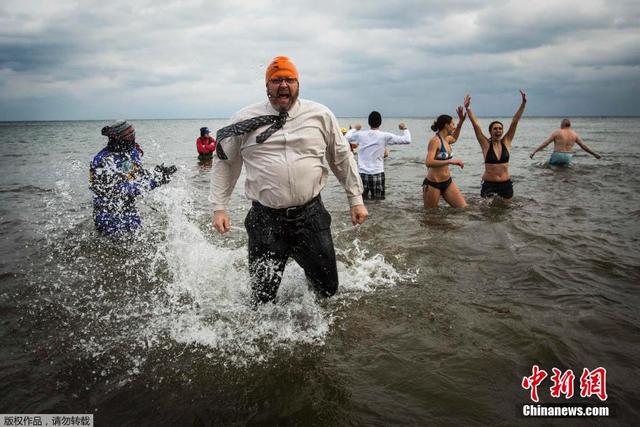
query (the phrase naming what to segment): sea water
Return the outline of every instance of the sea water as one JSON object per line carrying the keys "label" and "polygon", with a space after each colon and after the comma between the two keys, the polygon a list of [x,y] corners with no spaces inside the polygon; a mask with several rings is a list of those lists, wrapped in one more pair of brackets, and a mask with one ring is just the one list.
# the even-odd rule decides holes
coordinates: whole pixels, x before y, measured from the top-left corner
{"label": "sea water", "polygon": [[[513,424],[521,422],[520,407],[532,401],[521,383],[535,364],[550,372],[553,367],[577,373],[603,366],[607,371],[608,405],[615,409],[614,423],[632,423],[640,414],[638,385],[640,249],[640,176],[640,118],[573,118],[573,127],[603,159],[596,160],[578,148],[571,168],[551,168],[546,164],[551,146],[531,160],[528,156],[559,124],[561,118],[524,118],[519,124],[509,164],[516,194],[511,205],[479,198],[483,159],[469,123],[452,149],[466,167],[451,167],[453,178],[467,199],[469,209],[423,209],[421,185],[431,118],[385,118],[382,129],[394,132],[403,120],[414,135],[411,146],[394,146],[385,164],[387,199],[368,203],[370,218],[360,227],[351,226],[346,195],[333,176],[321,196],[333,219],[332,230],[337,252],[340,287],[334,298],[317,301],[295,261],[287,265],[276,303],[253,310],[248,306],[247,237],[242,223],[251,203],[244,197],[242,175],[231,200],[232,231],[220,237],[211,226],[211,208],[208,198],[211,163],[198,163],[195,142],[200,127],[220,128],[226,120],[142,120],[134,122],[146,167],[162,163],[179,167],[171,183],[148,193],[137,202],[144,224],[140,232],[127,238],[103,238],[94,231],[88,177],[88,162],[106,143],[99,131],[106,121],[0,123],[0,233],[1,392],[0,413],[94,413],[97,425],[244,424],[378,425],[397,424]],[[544,403],[563,403],[549,394],[549,380],[538,390]],[[339,125],[366,124],[365,118],[342,118]],[[571,402],[597,404],[597,398],[575,398]],[[484,127],[494,118],[480,118]]]}

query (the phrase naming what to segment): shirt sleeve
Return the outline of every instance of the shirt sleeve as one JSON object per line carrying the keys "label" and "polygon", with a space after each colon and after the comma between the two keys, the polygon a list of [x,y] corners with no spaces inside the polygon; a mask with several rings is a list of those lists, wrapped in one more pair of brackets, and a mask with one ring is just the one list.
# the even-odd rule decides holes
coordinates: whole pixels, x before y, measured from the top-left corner
{"label": "shirt sleeve", "polygon": [[357,140],[356,129],[354,128],[351,129],[350,128],[346,134],[345,133],[345,138],[346,138],[348,142],[356,142]]}
{"label": "shirt sleeve", "polygon": [[137,159],[133,159],[136,166],[135,171],[128,175],[126,175],[118,170],[114,160],[110,157],[106,157],[99,162],[99,164],[91,169],[91,179],[90,188],[97,194],[104,197],[125,197],[129,196],[133,197],[141,195],[144,190],[151,190],[158,186],[154,176],[144,169]]}
{"label": "shirt sleeve", "polygon": [[142,166],[142,163],[138,152],[134,150],[131,155],[133,160],[136,165],[136,171],[132,180],[127,180],[123,186],[123,190],[128,192],[131,195],[140,195],[143,190],[151,190],[157,187],[160,180],[158,176],[158,172],[151,173]]}
{"label": "shirt sleeve", "polygon": [[411,134],[408,129],[404,129],[402,135],[398,135],[391,133],[387,133],[387,137],[386,142],[387,145],[392,145],[409,144],[412,142],[411,138]]}
{"label": "shirt sleeve", "polygon": [[362,194],[363,190],[363,186],[358,171],[356,163],[347,140],[340,131],[337,120],[333,114],[329,112],[330,117],[329,124],[330,128],[327,133],[327,151],[326,155],[329,166],[338,180],[345,190],[351,207],[363,204]]}
{"label": "shirt sleeve", "polygon": [[122,182],[119,187],[121,194],[124,194],[132,196],[137,196],[141,194],[145,190],[150,190],[155,188],[158,186],[154,176],[146,171],[143,173],[139,173],[134,180],[127,180]]}
{"label": "shirt sleeve", "polygon": [[242,158],[240,150],[242,138],[237,136],[233,136],[217,142],[219,144],[223,144],[224,151],[227,156],[227,160],[222,160],[215,156],[213,162],[211,176],[211,180],[209,200],[212,203],[214,211],[221,210],[228,210],[228,203],[234,188],[242,170]]}

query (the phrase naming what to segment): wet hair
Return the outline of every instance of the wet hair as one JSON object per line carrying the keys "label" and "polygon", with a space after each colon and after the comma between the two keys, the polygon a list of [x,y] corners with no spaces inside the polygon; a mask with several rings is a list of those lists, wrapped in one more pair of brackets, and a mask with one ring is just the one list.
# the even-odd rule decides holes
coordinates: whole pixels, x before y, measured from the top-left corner
{"label": "wet hair", "polygon": [[448,115],[444,114],[439,116],[438,117],[433,123],[431,126],[431,128],[434,132],[438,132],[444,128],[447,124],[451,123],[453,117]]}
{"label": "wet hair", "polygon": [[382,122],[382,118],[380,113],[376,111],[373,111],[369,114],[368,119],[368,123],[371,128],[379,128]]}
{"label": "wet hair", "polygon": [[571,124],[569,119],[566,118],[561,121],[561,128],[566,128],[571,127]]}
{"label": "wet hair", "polygon": [[502,122],[498,121],[494,121],[490,123],[488,129],[491,134],[492,128],[495,124],[499,124],[503,126],[504,129],[504,126]]}
{"label": "wet hair", "polygon": [[200,136],[203,137],[205,136],[205,134],[210,132],[208,128],[209,127],[203,127],[201,128],[200,129]]}

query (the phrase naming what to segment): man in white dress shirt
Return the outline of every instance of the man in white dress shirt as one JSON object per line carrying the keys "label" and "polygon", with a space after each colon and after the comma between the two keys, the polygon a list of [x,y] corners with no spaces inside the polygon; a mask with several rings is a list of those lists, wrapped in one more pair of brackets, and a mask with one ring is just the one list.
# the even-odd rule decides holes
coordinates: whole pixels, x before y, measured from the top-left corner
{"label": "man in white dress shirt", "polygon": [[232,117],[230,125],[218,131],[217,157],[212,170],[211,201],[213,205],[213,225],[219,233],[224,234],[231,228],[227,205],[244,163],[246,173],[245,194],[252,202],[252,207],[244,220],[248,235],[249,265],[253,303],[263,303],[275,300],[287,259],[291,257],[302,267],[318,294],[331,297],[337,290],[338,278],[335,254],[330,228],[331,217],[324,207],[320,197],[330,168],[344,188],[350,205],[352,224],[362,224],[369,214],[362,200],[362,185],[354,158],[333,114],[327,107],[314,102],[298,98],[300,84],[296,67],[288,57],[280,56],[273,59],[267,68],[265,76],[268,100],[243,108]]}
{"label": "man in white dress shirt", "polygon": [[359,171],[363,185],[363,199],[385,199],[385,183],[384,164],[385,150],[387,145],[403,144],[407,144],[411,143],[411,135],[404,123],[399,123],[399,128],[404,134],[399,135],[378,130],[382,122],[382,118],[380,113],[376,111],[372,111],[368,118],[368,122],[371,129],[367,131],[361,131],[359,125],[347,132],[346,137],[349,142],[358,145],[358,163]]}

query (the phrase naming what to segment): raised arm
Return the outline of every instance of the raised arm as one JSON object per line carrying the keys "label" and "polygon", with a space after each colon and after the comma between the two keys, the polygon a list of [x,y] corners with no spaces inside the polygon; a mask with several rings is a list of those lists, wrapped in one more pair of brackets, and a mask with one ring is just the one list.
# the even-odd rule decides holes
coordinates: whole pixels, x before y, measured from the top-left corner
{"label": "raised arm", "polygon": [[458,106],[456,110],[458,115],[458,122],[456,128],[453,133],[449,138],[449,143],[452,144],[456,142],[460,135],[462,126],[464,121],[466,118],[466,112],[465,114],[464,109],[462,106]]}
{"label": "raised arm", "polygon": [[350,128],[344,136],[350,143],[352,142],[356,142],[357,138],[355,134],[356,134],[357,130],[355,128],[351,128],[350,126]]}
{"label": "raised arm", "polygon": [[532,159],[537,152],[543,149],[552,142],[554,141],[557,133],[557,131],[554,131],[544,142],[533,151],[530,153],[529,157]]}
{"label": "raised arm", "polygon": [[505,143],[509,143],[513,140],[519,120],[520,120],[524,112],[527,100],[526,95],[521,89],[520,92],[522,99],[520,106],[517,111],[512,120],[509,128],[503,139]]}
{"label": "raised arm", "polygon": [[584,142],[579,135],[578,137],[577,135],[576,142],[582,149],[590,154],[596,158],[599,159],[601,158],[601,155],[598,154],[590,149]]}
{"label": "raised arm", "polygon": [[397,127],[402,131],[402,135],[398,135],[391,133],[385,133],[386,137],[385,144],[388,145],[409,144],[412,142],[411,135],[410,131],[409,131],[406,126],[403,122]]}
{"label": "raised arm", "polygon": [[464,106],[467,114],[472,124],[476,138],[480,145],[484,148],[489,144],[489,140],[483,134],[479,124],[475,115],[471,109],[471,97],[467,94],[464,99]]}

